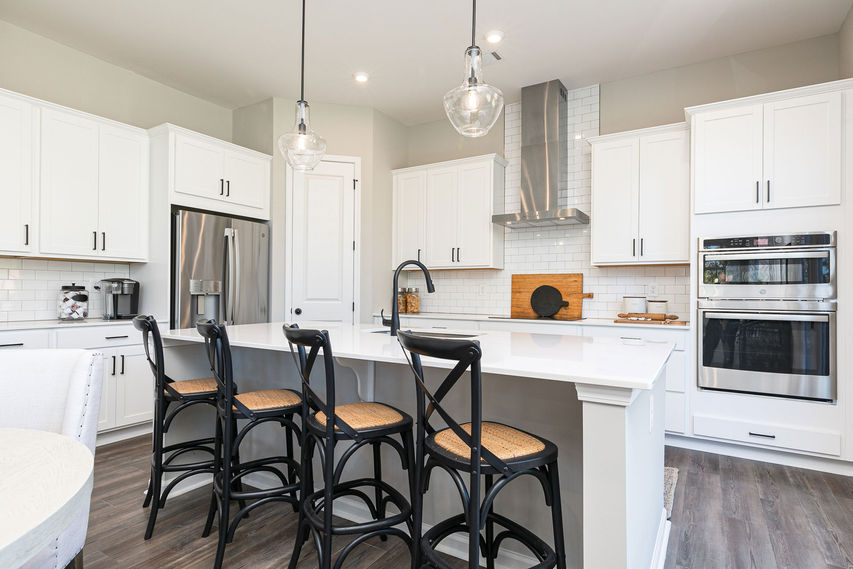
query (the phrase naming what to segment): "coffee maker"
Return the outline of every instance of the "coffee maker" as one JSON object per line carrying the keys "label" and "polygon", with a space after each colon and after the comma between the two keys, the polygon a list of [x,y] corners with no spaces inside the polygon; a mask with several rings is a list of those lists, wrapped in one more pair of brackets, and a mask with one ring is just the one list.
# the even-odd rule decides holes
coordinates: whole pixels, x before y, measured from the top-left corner
{"label": "coffee maker", "polygon": [[131,319],[138,315],[140,283],[134,280],[125,278],[111,278],[100,281],[100,286],[103,297],[103,316],[104,320],[125,319]]}

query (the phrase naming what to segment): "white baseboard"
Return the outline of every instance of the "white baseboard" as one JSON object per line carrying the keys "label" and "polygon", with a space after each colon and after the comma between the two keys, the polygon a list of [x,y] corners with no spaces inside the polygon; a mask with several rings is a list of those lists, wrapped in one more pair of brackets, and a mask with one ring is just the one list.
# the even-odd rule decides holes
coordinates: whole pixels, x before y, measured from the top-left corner
{"label": "white baseboard", "polygon": [[686,436],[667,434],[665,440],[665,445],[753,460],[849,476],[853,476],[853,463],[844,460],[820,457],[764,448],[753,447],[722,441]]}
{"label": "white baseboard", "polygon": [[[371,520],[370,512],[364,503],[357,499],[345,497],[335,500],[335,515],[353,522],[360,523]],[[503,549],[496,561],[496,569],[526,569],[537,564],[537,560],[533,557]],[[453,534],[442,541],[438,551],[464,560],[468,558],[468,538],[460,534]],[[262,489],[271,487],[280,483],[277,478],[268,473],[258,473],[246,477],[246,483]],[[424,523],[424,530],[430,529],[431,525]],[[665,543],[663,549],[665,554],[666,547]],[[486,564],[482,560],[481,565]]]}
{"label": "white baseboard", "polygon": [[96,439],[96,447],[102,446],[152,433],[152,423],[148,422],[117,429],[98,433]]}
{"label": "white baseboard", "polygon": [[662,512],[650,567],[650,569],[663,569],[665,564],[668,541],[671,529],[671,522],[666,519],[666,511],[664,508]]}

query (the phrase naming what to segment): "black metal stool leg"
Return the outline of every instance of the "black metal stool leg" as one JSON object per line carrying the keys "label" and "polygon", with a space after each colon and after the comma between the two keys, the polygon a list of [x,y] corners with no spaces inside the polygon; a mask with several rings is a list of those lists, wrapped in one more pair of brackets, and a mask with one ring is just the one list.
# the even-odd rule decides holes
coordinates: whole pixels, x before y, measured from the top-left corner
{"label": "black metal stool leg", "polygon": [[[286,433],[286,455],[289,459],[293,457],[293,451],[294,447],[293,442],[293,438],[294,430],[289,426],[285,427]],[[287,476],[288,480],[292,485],[298,473],[296,468],[289,464],[287,468]],[[299,508],[297,498],[297,494],[294,490],[290,495],[294,501],[292,507],[294,512],[298,512]],[[292,415],[286,417],[292,420]]]}
{"label": "black metal stool leg", "polygon": [[[310,537],[310,528],[304,513],[306,507],[305,503],[313,488],[313,474],[312,470],[313,448],[313,441],[307,439],[303,432],[301,451],[301,460],[300,464],[301,476],[301,483],[300,498],[298,510],[299,512],[296,536],[290,561],[288,565],[288,569],[295,569],[298,563],[301,551],[304,544]],[[303,430],[308,428],[304,425]]]}
{"label": "black metal stool leg", "polygon": [[558,468],[557,461],[548,466],[549,477],[551,485],[552,503],[551,507],[553,524],[555,551],[557,559],[557,569],[566,569],[566,560],[565,543],[563,530],[562,509]]}
{"label": "black metal stool leg", "polygon": [[232,462],[231,457],[233,453],[232,446],[236,436],[232,429],[233,425],[226,424],[224,429],[223,444],[223,456],[225,457],[222,464],[221,494],[219,497],[219,513],[218,536],[217,550],[214,565],[214,569],[221,569],[230,523],[230,508],[232,484]]}
{"label": "black metal stool leg", "polygon": [[[374,476],[376,480],[382,482],[381,454],[380,443],[378,442],[372,443]],[[382,489],[377,485],[375,488],[375,501],[377,512],[377,519],[385,519],[385,505],[383,501],[383,496]],[[384,534],[380,536],[380,540],[384,542],[388,540],[388,536]]]}
{"label": "black metal stool leg", "polygon": [[402,433],[403,444],[407,454],[410,501],[412,505],[411,550],[411,569],[421,569],[420,556],[420,544],[422,529],[422,495],[420,490],[422,465],[421,460],[422,456],[419,452],[416,458],[412,431],[406,431]]}
{"label": "black metal stool leg", "polygon": [[[214,440],[214,461],[213,470],[214,484],[217,476],[221,471],[222,467],[223,447],[223,437],[222,422],[221,418],[217,415],[216,420]],[[211,531],[217,507],[218,500],[214,485],[211,489],[211,500],[207,518],[203,531],[202,537],[208,537]]]}
{"label": "black metal stool leg", "polygon": [[[485,553],[487,569],[494,569],[495,565],[496,552],[494,550],[494,523],[490,515],[494,513],[493,504],[489,509],[488,515],[486,519],[486,526],[485,530],[486,534],[486,544]],[[485,490],[487,494],[493,485],[493,475],[489,474],[485,476]]]}
{"label": "black metal stool leg", "polygon": [[158,511],[161,507],[160,501],[162,478],[161,472],[157,472],[156,475],[152,470],[151,496],[149,517],[144,538],[146,540],[150,539],[153,533]]}

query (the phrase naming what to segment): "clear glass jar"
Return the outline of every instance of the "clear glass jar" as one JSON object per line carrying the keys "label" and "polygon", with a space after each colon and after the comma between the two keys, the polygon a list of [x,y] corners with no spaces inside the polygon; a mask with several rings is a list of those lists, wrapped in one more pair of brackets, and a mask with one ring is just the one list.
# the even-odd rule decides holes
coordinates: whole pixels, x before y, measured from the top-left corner
{"label": "clear glass jar", "polygon": [[60,291],[58,301],[58,319],[61,321],[80,321],[85,320],[88,316],[88,310],[89,294],[85,287],[74,284],[69,285],[63,285]]}
{"label": "clear glass jar", "polygon": [[417,288],[409,288],[406,295],[407,313],[419,313],[420,300],[419,289]]}
{"label": "clear glass jar", "polygon": [[398,313],[402,314],[407,312],[407,292],[405,288],[400,288],[398,291],[397,297]]}

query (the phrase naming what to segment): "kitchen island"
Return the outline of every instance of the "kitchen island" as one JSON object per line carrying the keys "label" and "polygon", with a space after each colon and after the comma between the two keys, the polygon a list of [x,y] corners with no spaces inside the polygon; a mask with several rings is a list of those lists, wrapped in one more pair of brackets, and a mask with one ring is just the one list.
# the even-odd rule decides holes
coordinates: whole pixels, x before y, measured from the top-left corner
{"label": "kitchen island", "polygon": [[[674,344],[617,338],[592,338],[569,335],[491,331],[471,333],[482,345],[484,419],[501,421],[550,439],[559,446],[564,519],[569,566],[589,569],[656,568],[662,565],[668,531],[663,506],[664,398],[665,366]],[[300,327],[328,329],[336,362],[340,404],[359,399],[384,401],[414,415],[414,380],[397,340],[375,326],[301,321]],[[242,391],[275,387],[299,388],[298,377],[279,323],[229,326],[228,333],[234,353],[235,376]],[[496,505],[550,541],[551,531],[540,488],[532,481],[518,481]],[[169,348],[166,363],[187,373],[204,373],[206,360],[198,345],[204,341],[193,328],[165,333]],[[426,496],[425,523],[429,523],[458,510],[449,480],[436,479]],[[276,431],[259,432],[249,443],[255,452],[269,452],[281,444]],[[423,358],[427,381],[438,383],[451,366],[449,362]],[[531,564],[522,553],[508,552],[502,567],[519,567]],[[387,463],[388,479],[405,488],[404,472],[393,472],[394,460],[389,454]],[[365,514],[354,505],[336,508],[336,514],[356,519]],[[447,539],[449,553],[464,553],[464,541]],[[463,413],[468,403],[460,400],[450,412]],[[364,464],[354,464],[354,471],[370,471],[366,455]],[[170,431],[171,435],[181,437],[188,433]],[[348,400],[346,384],[351,386]]]}

